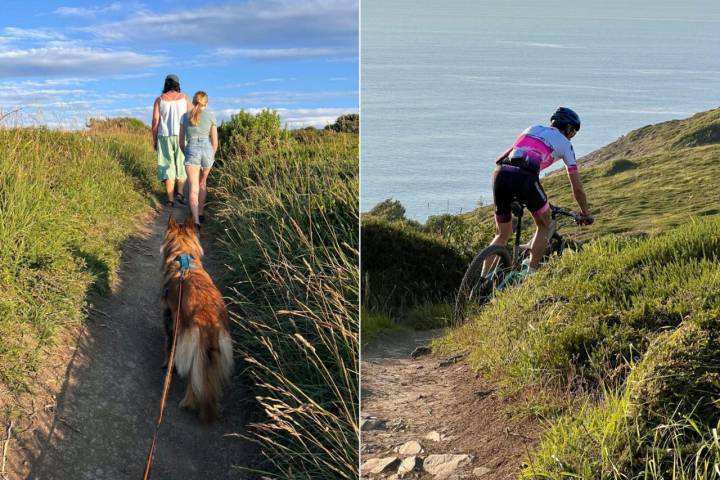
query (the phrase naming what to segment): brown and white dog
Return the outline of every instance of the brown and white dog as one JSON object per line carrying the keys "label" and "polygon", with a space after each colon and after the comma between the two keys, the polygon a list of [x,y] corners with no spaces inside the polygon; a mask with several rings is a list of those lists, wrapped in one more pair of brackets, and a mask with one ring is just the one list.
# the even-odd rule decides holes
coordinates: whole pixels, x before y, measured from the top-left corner
{"label": "brown and white dog", "polygon": [[[212,421],[217,417],[219,397],[222,385],[227,383],[233,367],[232,341],[229,332],[229,318],[223,298],[201,263],[203,253],[192,217],[188,216],[184,224],[178,224],[171,214],[161,249],[164,274],[164,294],[163,298],[166,351],[168,355],[172,344],[173,328],[178,309],[180,313],[174,365],[180,375],[189,379],[185,395],[179,406],[198,411],[203,421]],[[182,296],[181,305],[177,305],[181,280],[181,263],[179,259],[181,255],[190,255],[189,268],[185,270],[182,286]]]}

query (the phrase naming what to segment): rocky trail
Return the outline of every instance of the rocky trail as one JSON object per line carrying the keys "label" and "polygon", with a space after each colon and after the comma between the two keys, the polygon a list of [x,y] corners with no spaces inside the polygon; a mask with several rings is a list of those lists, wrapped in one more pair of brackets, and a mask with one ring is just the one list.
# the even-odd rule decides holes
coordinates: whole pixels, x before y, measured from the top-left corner
{"label": "rocky trail", "polygon": [[[106,296],[92,296],[86,325],[69,334],[58,346],[42,354],[51,357],[50,366],[34,379],[31,392],[13,400],[15,412],[0,411],[1,466],[0,477],[6,480],[116,480],[141,478],[156,419],[165,371],[161,367],[164,357],[162,319],[159,301],[161,291],[160,246],[170,212],[166,209],[147,219],[138,234],[124,243],[119,281]],[[248,419],[248,402],[237,368],[232,388],[222,398],[221,418],[213,424],[203,425],[195,414],[181,409],[178,404],[184,392],[185,381],[174,374],[150,478],[157,480],[243,479],[254,478],[241,468],[252,464],[256,448],[236,435],[243,432]],[[206,253],[203,263],[211,275],[218,280],[222,268],[207,233],[202,232],[201,241]],[[183,210],[175,208],[174,213],[180,220],[186,216]],[[0,404],[7,395],[0,392]]]}
{"label": "rocky trail", "polygon": [[[536,419],[519,419],[513,413],[516,401],[498,396],[493,387],[472,371],[462,357],[441,358],[415,348],[427,345],[440,331],[416,332],[398,331],[381,333],[378,340],[363,348],[362,365],[361,473],[363,479],[466,479],[501,480],[517,478],[521,464],[538,440],[539,425]],[[413,359],[410,355],[414,352],[423,354]]]}

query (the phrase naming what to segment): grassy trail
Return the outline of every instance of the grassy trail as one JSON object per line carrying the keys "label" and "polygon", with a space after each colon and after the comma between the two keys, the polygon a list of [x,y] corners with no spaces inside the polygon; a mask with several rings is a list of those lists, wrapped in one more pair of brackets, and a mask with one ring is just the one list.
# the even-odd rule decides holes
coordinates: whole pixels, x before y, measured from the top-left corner
{"label": "grassy trail", "polygon": [[[164,358],[161,319],[159,304],[161,273],[159,269],[159,249],[169,212],[164,211],[148,217],[139,234],[122,243],[123,260],[118,273],[118,282],[110,295],[93,297],[86,326],[76,332],[75,343],[56,353],[58,365],[43,382],[47,389],[42,395],[22,398],[21,408],[35,408],[37,414],[20,420],[16,424],[17,433],[11,446],[8,466],[9,478],[108,479],[139,478],[142,473],[157,411],[164,371],[160,368]],[[220,420],[209,426],[202,426],[194,415],[179,408],[178,404],[184,392],[185,381],[174,375],[153,469],[153,479],[202,478],[242,479],[251,477],[234,466],[247,466],[254,448],[236,436],[223,436],[228,433],[242,433],[248,418],[246,391],[242,388],[231,389],[223,399],[224,409]],[[207,252],[204,264],[212,276],[220,277],[222,266],[210,237],[204,235],[202,242]],[[185,213],[176,208],[174,214],[182,217]]]}

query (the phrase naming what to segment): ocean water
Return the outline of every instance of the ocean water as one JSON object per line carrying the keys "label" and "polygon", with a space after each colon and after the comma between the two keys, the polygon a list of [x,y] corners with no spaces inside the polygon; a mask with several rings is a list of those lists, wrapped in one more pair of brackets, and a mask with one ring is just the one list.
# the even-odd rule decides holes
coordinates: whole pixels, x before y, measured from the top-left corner
{"label": "ocean water", "polygon": [[[572,142],[579,157],[611,142],[631,130],[653,123],[682,117],[720,106],[720,4],[717,0],[565,2],[451,0],[443,2],[428,0],[361,1],[361,207],[364,212],[388,197],[399,199],[407,209],[407,217],[424,221],[428,215],[463,212],[491,202],[490,177],[495,157],[508,146],[523,129],[532,124],[545,123],[557,106],[568,106],[579,112],[584,126]],[[593,191],[587,191],[592,205]]]}

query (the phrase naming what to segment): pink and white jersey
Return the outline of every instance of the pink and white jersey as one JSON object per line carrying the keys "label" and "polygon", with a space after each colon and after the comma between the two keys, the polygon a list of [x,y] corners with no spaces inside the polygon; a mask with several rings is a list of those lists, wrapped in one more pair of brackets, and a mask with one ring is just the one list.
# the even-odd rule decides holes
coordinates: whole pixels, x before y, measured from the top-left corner
{"label": "pink and white jersey", "polygon": [[508,152],[508,159],[523,158],[530,163],[540,171],[548,167],[559,159],[563,159],[568,173],[577,171],[576,157],[571,142],[556,128],[539,125],[535,125],[528,128],[517,138]]}

